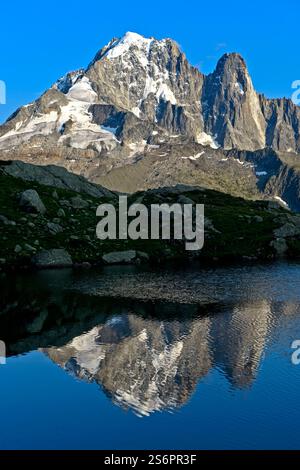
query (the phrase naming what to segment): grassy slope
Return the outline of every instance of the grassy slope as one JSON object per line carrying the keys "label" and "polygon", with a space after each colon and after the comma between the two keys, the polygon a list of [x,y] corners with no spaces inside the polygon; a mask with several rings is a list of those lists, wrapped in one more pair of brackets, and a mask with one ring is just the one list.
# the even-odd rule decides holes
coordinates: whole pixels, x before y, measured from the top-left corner
{"label": "grassy slope", "polygon": [[[101,201],[83,194],[81,198],[89,202],[88,209],[73,209],[60,204],[62,200],[68,200],[78,194],[71,191],[56,189],[58,200],[53,195],[54,188],[7,176],[0,175],[0,214],[16,222],[16,225],[7,225],[0,222],[0,256],[2,265],[28,265],[34,252],[26,244],[31,245],[35,250],[55,248],[66,248],[75,262],[99,262],[104,253],[117,250],[137,249],[148,253],[152,261],[159,262],[172,258],[186,258],[196,253],[184,251],[183,242],[153,241],[138,240],[134,241],[101,241],[96,239],[95,230],[97,222],[96,209],[99,203],[106,202],[104,197]],[[205,204],[205,214],[212,222],[214,227],[221,233],[206,230],[206,241],[200,257],[210,260],[214,258],[231,261],[244,257],[272,258],[274,253],[270,245],[273,229],[283,224],[275,221],[279,215],[283,216],[288,213],[282,209],[268,211],[266,202],[251,202],[211,190],[199,191],[187,191],[183,194],[197,202]],[[34,216],[21,211],[18,202],[18,195],[26,189],[36,189],[47,209],[45,216],[40,215]],[[163,199],[154,192],[130,195],[129,203],[143,195],[143,203],[176,202],[178,196],[169,194]],[[59,223],[64,229],[63,233],[51,235],[46,227],[47,222],[53,222],[60,208],[64,209],[66,216],[61,218]],[[290,244],[292,256],[300,255],[300,244],[298,240],[290,240]],[[254,221],[254,216],[263,217],[263,222]],[[18,253],[14,252],[17,244],[23,249]]]}

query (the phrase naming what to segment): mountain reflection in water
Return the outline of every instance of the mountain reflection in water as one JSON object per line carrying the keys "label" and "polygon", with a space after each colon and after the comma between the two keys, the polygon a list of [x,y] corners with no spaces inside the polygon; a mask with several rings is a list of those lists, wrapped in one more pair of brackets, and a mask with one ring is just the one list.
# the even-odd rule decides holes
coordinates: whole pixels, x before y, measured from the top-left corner
{"label": "mountain reflection in water", "polygon": [[[283,334],[287,336],[287,344],[293,340],[295,322],[299,325],[298,317],[300,298],[285,299],[282,279],[276,277],[278,284],[277,296],[270,295],[270,290],[264,292],[265,284],[264,271],[257,271],[258,275],[252,277],[252,292],[249,288],[248,270],[233,283],[227,269],[225,277],[212,281],[213,273],[209,277],[187,272],[185,276],[181,275],[181,283],[176,287],[176,273],[173,277],[171,290],[155,288],[163,285],[158,276],[148,273],[141,299],[141,286],[143,279],[140,274],[134,274],[136,281],[132,286],[132,273],[123,274],[122,286],[131,285],[131,299],[117,298],[119,273],[114,283],[110,284],[113,274],[95,276],[91,282],[91,273],[64,279],[64,289],[58,288],[59,280],[53,274],[41,275],[50,277],[47,282],[41,281],[41,286],[35,285],[36,291],[24,288],[24,279],[21,283],[22,303],[15,301],[10,304],[6,298],[6,306],[0,322],[1,329],[9,346],[9,354],[14,355],[38,349],[68,373],[81,380],[97,383],[107,396],[117,405],[131,410],[139,416],[146,416],[156,411],[173,411],[188,403],[199,382],[214,369],[224,374],[233,390],[250,388],[255,380],[268,342],[272,342],[275,336],[282,333],[281,325],[285,324]],[[110,287],[115,295],[109,298],[102,296]],[[188,288],[193,290],[192,302],[187,304]],[[292,291],[299,293],[298,284],[290,287]],[[170,302],[172,290],[177,302]],[[18,288],[17,282],[13,291],[14,297]],[[157,295],[158,299],[153,299],[153,290]],[[228,284],[232,288],[229,296]]]}
{"label": "mountain reflection in water", "polygon": [[131,312],[123,312],[110,318],[102,325],[95,326],[88,332],[76,337],[60,348],[44,348],[43,352],[70,374],[87,381],[96,381],[115,403],[123,407],[132,409],[136,414],[143,416],[155,411],[179,408],[188,401],[198,382],[214,367],[220,368],[234,387],[250,387],[256,375],[272,321],[271,306],[266,302],[262,301],[248,305],[242,305],[221,313],[215,317],[167,320],[145,319]]}

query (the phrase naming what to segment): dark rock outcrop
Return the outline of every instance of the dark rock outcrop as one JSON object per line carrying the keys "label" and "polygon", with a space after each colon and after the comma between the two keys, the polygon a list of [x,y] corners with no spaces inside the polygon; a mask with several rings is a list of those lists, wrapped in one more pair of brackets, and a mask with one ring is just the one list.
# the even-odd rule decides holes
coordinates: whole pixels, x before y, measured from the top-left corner
{"label": "dark rock outcrop", "polygon": [[27,189],[29,190],[26,190],[20,194],[19,204],[22,209],[26,212],[37,213],[43,214],[46,212],[46,208],[43,203],[39,195],[36,190],[32,189]]}
{"label": "dark rock outcrop", "polygon": [[32,259],[32,264],[38,268],[50,268],[67,267],[71,267],[73,263],[71,257],[68,252],[64,249],[54,249],[50,250],[39,251]]}

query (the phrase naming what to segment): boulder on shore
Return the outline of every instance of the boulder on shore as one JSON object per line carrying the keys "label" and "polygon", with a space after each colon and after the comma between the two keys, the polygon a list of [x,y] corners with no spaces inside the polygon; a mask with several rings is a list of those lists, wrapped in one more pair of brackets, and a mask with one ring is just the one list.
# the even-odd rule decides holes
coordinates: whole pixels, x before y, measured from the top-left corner
{"label": "boulder on shore", "polygon": [[285,239],[283,238],[277,238],[270,243],[270,245],[275,251],[277,256],[279,257],[283,257],[285,256],[288,249],[288,246]]}
{"label": "boulder on shore", "polygon": [[142,260],[147,261],[149,258],[147,254],[139,251],[133,250],[128,250],[126,251],[120,251],[112,252],[105,254],[102,258],[105,263],[110,264],[131,264],[142,261]]}
{"label": "boulder on shore", "polygon": [[300,235],[300,228],[299,226],[297,227],[291,223],[285,223],[283,226],[274,230],[274,235],[278,238],[292,237]]}
{"label": "boulder on shore", "polygon": [[70,267],[74,264],[69,253],[64,249],[52,249],[50,250],[43,250],[38,252],[31,260],[32,264],[38,268],[51,268]]}
{"label": "boulder on shore", "polygon": [[21,193],[19,203],[20,207],[26,212],[33,213],[45,214],[46,210],[46,208],[43,203],[39,195],[36,190],[30,189],[28,189]]}

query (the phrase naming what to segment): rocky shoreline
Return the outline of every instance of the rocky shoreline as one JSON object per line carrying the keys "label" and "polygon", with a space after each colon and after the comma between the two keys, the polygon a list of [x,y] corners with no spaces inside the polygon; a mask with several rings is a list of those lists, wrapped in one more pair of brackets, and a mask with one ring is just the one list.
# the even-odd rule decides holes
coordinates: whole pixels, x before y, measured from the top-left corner
{"label": "rocky shoreline", "polygon": [[183,263],[198,259],[204,263],[227,263],[257,261],[268,261],[286,257],[294,259],[300,257],[300,216],[271,201],[249,201],[211,190],[193,186],[177,185],[173,187],[155,189],[133,194],[128,197],[128,203],[139,202],[148,206],[154,203],[205,204],[205,241],[203,250],[195,252],[184,250],[184,240],[109,240],[101,241],[96,238],[96,225],[99,220],[96,216],[96,210],[99,204],[110,202],[117,208],[118,194],[107,190],[61,168],[53,166],[49,167],[35,166],[19,162],[5,163],[0,164],[0,224],[1,230],[0,267],[2,271],[21,268],[82,267],[86,268],[96,265],[119,264],[163,264],[168,262]]}

